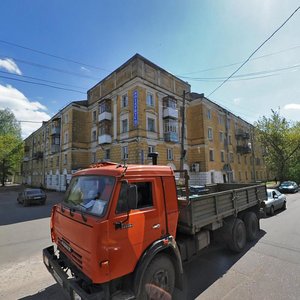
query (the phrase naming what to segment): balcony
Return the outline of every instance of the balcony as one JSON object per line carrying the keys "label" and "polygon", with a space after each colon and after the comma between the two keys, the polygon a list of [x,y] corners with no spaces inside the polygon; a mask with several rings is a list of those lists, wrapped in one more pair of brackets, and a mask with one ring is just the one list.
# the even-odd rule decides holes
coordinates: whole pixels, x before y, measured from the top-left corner
{"label": "balcony", "polygon": [[173,132],[166,132],[168,133],[164,133],[164,140],[167,142],[172,142],[177,143],[179,141],[178,134],[179,133]]}
{"label": "balcony", "polygon": [[52,144],[51,147],[51,153],[56,153],[60,151],[60,145],[56,144]]}
{"label": "balcony", "polygon": [[245,146],[239,146],[238,144],[237,149],[237,153],[241,154],[244,155],[242,154],[247,154],[251,153],[251,147],[249,145]]}
{"label": "balcony", "polygon": [[42,151],[38,151],[33,154],[33,159],[36,160],[43,159],[43,152]]}
{"label": "balcony", "polygon": [[238,129],[236,133],[236,139],[241,140],[248,140],[250,139],[250,135],[249,133],[244,131],[240,129]]}
{"label": "balcony", "polygon": [[112,138],[111,135],[107,134],[102,134],[104,135],[100,135],[98,138],[98,144],[107,144],[112,142]]}
{"label": "balcony", "polygon": [[104,120],[109,120],[109,122],[112,118],[112,116],[111,112],[105,111],[101,113],[98,115],[98,121],[100,122]]}
{"label": "balcony", "polygon": [[178,110],[172,107],[166,107],[165,109],[164,107],[163,113],[163,117],[166,118],[172,118],[177,119],[178,117]]}
{"label": "balcony", "polygon": [[52,127],[51,130],[51,135],[60,135],[60,132],[61,128],[59,127]]}

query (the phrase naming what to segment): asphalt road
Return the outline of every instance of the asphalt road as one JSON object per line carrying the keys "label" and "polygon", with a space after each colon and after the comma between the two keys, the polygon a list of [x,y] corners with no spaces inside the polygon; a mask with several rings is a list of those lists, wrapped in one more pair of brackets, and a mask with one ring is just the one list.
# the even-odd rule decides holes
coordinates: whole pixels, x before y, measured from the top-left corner
{"label": "asphalt road", "polygon": [[[259,239],[255,242],[247,245],[246,250],[239,254],[234,254],[221,245],[214,245],[202,251],[201,255],[195,258],[184,266],[185,276],[185,286],[184,291],[175,291],[174,299],[300,299],[300,193],[288,195],[286,211],[279,211],[274,216],[261,219],[261,230]],[[51,244],[49,233],[49,218],[52,205],[60,201],[64,195],[56,192],[49,192],[46,205],[25,207],[17,204],[16,199],[18,187],[0,189],[0,299],[24,299],[29,300],[50,299],[61,300],[65,299],[60,288],[48,273],[42,262],[41,250]]]}

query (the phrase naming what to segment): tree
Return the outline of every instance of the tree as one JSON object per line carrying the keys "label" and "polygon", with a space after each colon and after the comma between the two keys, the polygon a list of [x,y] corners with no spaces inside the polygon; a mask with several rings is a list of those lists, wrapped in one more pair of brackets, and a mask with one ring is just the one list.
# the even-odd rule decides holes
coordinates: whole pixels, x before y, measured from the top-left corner
{"label": "tree", "polygon": [[294,162],[296,157],[300,155],[300,126],[287,121],[284,117],[281,117],[279,112],[272,110],[272,115],[268,118],[264,116],[256,123],[256,133],[260,142],[264,148],[266,154],[265,158],[267,166],[272,173],[281,181],[288,178],[291,173],[290,169],[292,162]]}
{"label": "tree", "polygon": [[21,128],[14,115],[10,110],[6,109],[4,110],[0,110],[0,179],[2,186],[4,186],[6,178],[14,172],[20,164],[23,154],[23,143],[21,137]]}

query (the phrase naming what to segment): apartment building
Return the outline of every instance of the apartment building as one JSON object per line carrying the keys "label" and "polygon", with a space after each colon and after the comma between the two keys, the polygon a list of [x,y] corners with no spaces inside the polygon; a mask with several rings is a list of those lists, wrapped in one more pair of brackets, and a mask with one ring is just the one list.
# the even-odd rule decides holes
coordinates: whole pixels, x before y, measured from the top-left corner
{"label": "apartment building", "polygon": [[[79,169],[101,160],[142,164],[151,164],[148,152],[158,152],[158,164],[168,165],[174,169],[179,169],[183,146],[185,151],[183,166],[189,173],[193,184],[237,181],[246,182],[265,179],[266,174],[260,146],[254,147],[255,139],[251,125],[203,96],[205,95],[191,92],[191,86],[138,54],[136,54],[119,68],[87,91],[87,100],[70,103],[25,140],[25,154],[22,171],[24,183],[36,186],[44,186],[51,189],[65,190],[72,174]],[[181,138],[183,97],[184,92],[186,96],[185,107],[184,142]]]}

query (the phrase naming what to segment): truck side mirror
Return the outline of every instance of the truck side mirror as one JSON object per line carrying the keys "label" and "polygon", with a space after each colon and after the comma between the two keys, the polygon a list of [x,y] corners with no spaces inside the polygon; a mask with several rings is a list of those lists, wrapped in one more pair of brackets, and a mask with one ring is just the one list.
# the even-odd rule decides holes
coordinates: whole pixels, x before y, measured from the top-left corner
{"label": "truck side mirror", "polygon": [[127,204],[128,210],[135,209],[137,208],[138,197],[137,190],[137,186],[135,185],[130,185],[129,183],[127,190]]}

